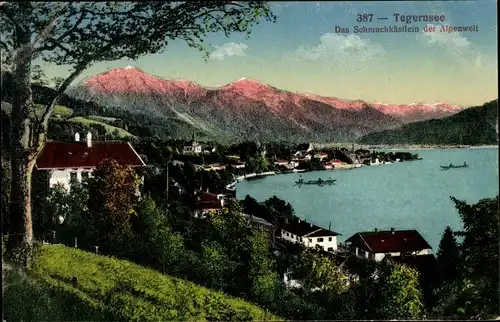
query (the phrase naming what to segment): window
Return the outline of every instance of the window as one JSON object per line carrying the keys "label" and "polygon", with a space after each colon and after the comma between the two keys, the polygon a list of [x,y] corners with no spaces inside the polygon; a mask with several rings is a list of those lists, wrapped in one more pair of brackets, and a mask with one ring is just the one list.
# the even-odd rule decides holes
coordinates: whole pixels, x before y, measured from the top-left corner
{"label": "window", "polygon": [[328,240],[330,243],[332,241],[332,237],[329,237]]}
{"label": "window", "polygon": [[77,173],[75,171],[71,171],[70,174],[70,182],[76,182],[77,178]]}
{"label": "window", "polygon": [[89,178],[89,172],[87,171],[83,171],[82,174],[82,179],[84,180]]}
{"label": "window", "polygon": [[327,251],[328,250],[329,251],[333,251],[334,250],[333,247],[328,247]]}
{"label": "window", "polygon": [[312,239],[310,238],[309,237],[309,242],[312,243]]}
{"label": "window", "polygon": [[317,242],[323,242],[323,238],[319,238],[318,237]]}
{"label": "window", "polygon": [[289,236],[289,234],[290,233],[286,232],[286,236]]}

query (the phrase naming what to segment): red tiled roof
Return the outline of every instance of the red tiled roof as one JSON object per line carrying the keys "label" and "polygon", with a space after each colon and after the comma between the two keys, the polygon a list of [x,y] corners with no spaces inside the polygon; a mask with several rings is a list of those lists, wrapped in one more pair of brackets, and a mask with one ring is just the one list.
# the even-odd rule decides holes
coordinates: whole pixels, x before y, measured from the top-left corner
{"label": "red tiled roof", "polygon": [[94,168],[107,159],[115,159],[120,165],[135,166],[144,166],[145,164],[138,154],[129,143],[119,142],[92,142],[91,148],[87,147],[86,142],[64,142],[49,141],[45,145],[41,154],[38,158],[36,165],[38,169],[57,169],[80,168]]}
{"label": "red tiled roof", "polygon": [[197,200],[201,202],[219,200],[219,198],[217,194],[215,194],[207,192],[198,191],[197,194]]}
{"label": "red tiled roof", "polygon": [[410,252],[426,249],[433,249],[416,230],[395,230],[394,232],[388,231],[364,232],[358,233],[350,237],[346,242],[354,242],[358,240],[357,236],[360,236],[362,241],[363,239],[366,245],[355,245],[361,247],[368,246],[370,251],[374,253]]}
{"label": "red tiled roof", "polygon": [[218,210],[223,208],[223,202],[222,204],[221,200],[212,200],[210,201],[205,201],[199,202],[196,204],[196,208],[199,210]]}

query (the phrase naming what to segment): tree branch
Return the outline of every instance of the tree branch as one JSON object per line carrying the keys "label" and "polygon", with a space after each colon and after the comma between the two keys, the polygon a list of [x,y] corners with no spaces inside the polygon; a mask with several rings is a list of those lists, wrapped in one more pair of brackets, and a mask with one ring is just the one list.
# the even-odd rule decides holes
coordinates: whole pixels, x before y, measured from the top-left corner
{"label": "tree branch", "polygon": [[25,29],[23,28],[17,23],[12,15],[6,11],[4,6],[0,6],[0,12],[11,22],[14,27],[14,28],[19,29],[23,31],[25,31]]}
{"label": "tree branch", "polygon": [[47,126],[50,115],[52,112],[55,105],[61,96],[66,90],[71,83],[86,69],[89,63],[87,62],[83,62],[75,68],[73,72],[69,75],[57,89],[57,94],[46,107],[42,117],[41,122],[42,126]]}
{"label": "tree branch", "polygon": [[[43,43],[50,35],[50,33],[53,29],[54,28],[57,21],[61,16],[61,14],[56,14],[54,18],[44,27],[36,37],[33,46],[36,46],[37,43]],[[60,11],[63,12],[71,7],[72,3],[70,2]]]}
{"label": "tree branch", "polygon": [[43,145],[45,141],[45,137],[47,132],[48,122],[51,114],[57,102],[62,95],[73,81],[86,69],[90,62],[83,62],[78,65],[70,75],[66,78],[62,84],[58,87],[56,96],[46,105],[45,110],[40,119],[36,119],[36,123],[33,124],[34,128],[35,144],[33,144],[34,151],[36,156],[42,151]]}
{"label": "tree branch", "polygon": [[[64,33],[56,39],[52,38],[47,39],[49,35],[48,33],[51,31],[55,24],[55,23],[60,16],[58,16],[52,20],[50,24],[37,36],[37,40],[41,34],[45,33],[44,37],[41,42],[47,40],[53,43],[51,46],[43,45],[35,49],[35,53],[37,53],[46,50],[51,50],[55,49],[57,43],[59,43],[72,33],[75,32],[82,22],[86,15],[88,11],[83,8],[79,17],[72,28],[69,29]],[[65,8],[69,8],[71,6],[71,2],[69,5]],[[36,39],[35,45],[37,41]]]}

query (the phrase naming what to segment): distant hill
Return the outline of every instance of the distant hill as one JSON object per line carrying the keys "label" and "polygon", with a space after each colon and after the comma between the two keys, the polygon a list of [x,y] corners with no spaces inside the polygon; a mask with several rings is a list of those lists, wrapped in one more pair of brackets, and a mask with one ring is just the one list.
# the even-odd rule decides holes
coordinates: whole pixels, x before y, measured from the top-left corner
{"label": "distant hill", "polygon": [[480,106],[468,108],[454,115],[443,118],[413,123],[405,125],[398,129],[386,130],[366,135],[360,138],[357,142],[361,144],[377,145],[406,144],[437,145],[484,145],[497,144],[497,139],[496,126],[498,118],[498,99]]}

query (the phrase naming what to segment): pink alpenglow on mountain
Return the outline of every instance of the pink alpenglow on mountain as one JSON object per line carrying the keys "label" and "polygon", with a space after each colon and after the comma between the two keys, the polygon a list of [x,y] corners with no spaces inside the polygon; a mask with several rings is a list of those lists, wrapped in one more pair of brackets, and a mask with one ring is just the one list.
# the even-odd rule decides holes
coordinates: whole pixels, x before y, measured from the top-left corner
{"label": "pink alpenglow on mountain", "polygon": [[442,103],[429,104],[425,103],[399,104],[401,105],[367,102],[360,100],[349,100],[332,97],[327,97],[310,94],[296,93],[284,90],[280,90],[268,85],[252,79],[242,78],[219,88],[206,88],[187,80],[167,80],[147,74],[135,67],[129,66],[124,68],[120,68],[92,77],[85,82],[84,86],[97,92],[112,94],[130,94],[134,93],[142,94],[177,95],[181,94],[190,97],[202,98],[208,91],[216,91],[227,101],[228,99],[238,101],[249,99],[260,102],[275,112],[279,112],[287,105],[292,105],[299,109],[303,108],[301,101],[307,99],[323,103],[338,109],[344,109],[358,111],[368,106],[397,119],[404,123],[448,116],[461,111],[463,107]]}
{"label": "pink alpenglow on mountain", "polygon": [[185,130],[189,132],[194,128],[218,137],[233,137],[249,139],[281,139],[336,142],[353,140],[365,134],[383,130],[396,128],[406,123],[448,116],[459,112],[462,108],[442,103],[432,104],[410,104],[402,105],[367,102],[362,100],[351,100],[282,90],[254,79],[242,78],[220,87],[205,87],[187,80],[169,80],[147,74],[135,67],[126,67],[112,70],[92,77],[68,90],[68,96],[86,101],[92,101],[100,106],[113,108],[129,113],[140,113],[145,117],[150,117],[152,122],[174,129],[182,123]]}
{"label": "pink alpenglow on mountain", "polygon": [[201,94],[198,92],[207,92],[204,88],[193,82],[185,80],[178,80],[174,81],[162,79],[145,73],[136,67],[128,66],[129,67],[114,69],[105,73],[94,76],[84,82],[84,86],[97,92],[117,94],[129,94],[133,93],[142,94],[177,94],[182,93]]}

